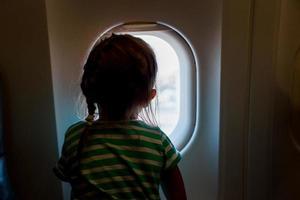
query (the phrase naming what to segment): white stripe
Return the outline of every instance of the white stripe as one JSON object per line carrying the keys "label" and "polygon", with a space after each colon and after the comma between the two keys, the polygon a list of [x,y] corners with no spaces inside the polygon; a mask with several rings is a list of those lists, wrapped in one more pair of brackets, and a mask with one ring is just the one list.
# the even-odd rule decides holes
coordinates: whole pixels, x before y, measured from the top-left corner
{"label": "white stripe", "polygon": [[160,167],[163,165],[160,162],[152,160],[139,158],[132,158],[124,155],[120,155],[117,157],[116,155],[112,154],[105,154],[103,155],[96,155],[86,158],[82,159],[81,162],[85,164],[93,161],[97,161],[105,159],[113,158],[117,158],[121,157],[124,160],[128,161],[132,163],[147,164],[154,165]]}
{"label": "white stripe", "polygon": [[125,139],[141,140],[147,142],[149,142],[155,144],[161,144],[161,141],[157,139],[155,139],[141,135],[137,134],[130,135],[126,134],[127,135],[119,134],[108,134],[102,133],[104,134],[94,134],[90,136],[89,135],[89,140],[98,139],[116,139],[127,140]]}
{"label": "white stripe", "polygon": [[87,174],[101,172],[105,171],[109,171],[121,169],[126,169],[126,166],[124,165],[118,164],[116,165],[106,166],[96,167],[88,169],[82,170],[81,171],[82,174]]}
{"label": "white stripe", "polygon": [[113,124],[101,124],[99,125],[97,127],[97,125],[93,128],[91,128],[97,130],[101,129],[114,128],[118,128],[130,130],[138,130],[147,132],[157,134],[155,135],[159,135],[162,133],[158,130],[154,130],[138,126],[132,125]]}
{"label": "white stripe", "polygon": [[109,178],[106,178],[94,179],[92,180],[98,184],[110,183],[115,182],[117,182],[132,181],[136,179],[132,176],[113,176]]}
{"label": "white stripe", "polygon": [[165,168],[169,168],[174,161],[175,160],[177,159],[178,155],[176,152],[174,155],[173,153],[173,156],[167,161],[166,166]]}
{"label": "white stripe", "polygon": [[165,152],[168,153],[172,148],[172,146],[170,144],[166,147]]}
{"label": "white stripe", "polygon": [[84,132],[82,131],[86,128],[84,127],[82,128],[81,128],[75,131],[69,132],[69,134],[67,137],[66,135],[65,142],[70,142],[68,141],[72,140],[72,138],[73,138],[82,132]]}
{"label": "white stripe", "polygon": [[[73,140],[73,144],[72,142],[69,146],[67,146],[66,150],[68,151],[73,147],[79,144],[79,138],[74,141]],[[76,152],[77,152],[77,151],[76,150]]]}

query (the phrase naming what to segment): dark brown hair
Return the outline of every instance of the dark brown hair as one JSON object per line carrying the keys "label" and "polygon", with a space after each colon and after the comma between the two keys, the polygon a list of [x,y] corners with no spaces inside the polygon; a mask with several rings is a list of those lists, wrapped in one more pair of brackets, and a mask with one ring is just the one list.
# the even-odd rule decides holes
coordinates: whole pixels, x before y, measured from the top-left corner
{"label": "dark brown hair", "polygon": [[103,108],[111,118],[115,120],[122,120],[126,112],[137,107],[144,103],[149,102],[151,89],[154,88],[157,71],[157,65],[154,53],[147,43],[140,39],[127,34],[121,35],[112,34],[110,37],[99,41],[92,49],[84,66],[84,72],[82,77],[81,86],[82,91],[86,99],[89,115],[94,115],[97,105],[100,115]]}

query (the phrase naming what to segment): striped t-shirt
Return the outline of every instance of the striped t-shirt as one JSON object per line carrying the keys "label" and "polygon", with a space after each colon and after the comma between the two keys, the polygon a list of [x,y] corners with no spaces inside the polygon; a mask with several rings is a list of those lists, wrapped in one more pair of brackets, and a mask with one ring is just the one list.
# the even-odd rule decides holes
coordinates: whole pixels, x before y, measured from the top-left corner
{"label": "striped t-shirt", "polygon": [[64,143],[61,157],[55,168],[56,175],[64,181],[70,182],[72,187],[72,199],[159,199],[159,187],[161,174],[165,171],[177,165],[181,157],[167,136],[157,127],[152,127],[141,121],[137,120],[132,120],[128,121],[106,122],[94,122],[91,126],[84,122],[80,122],[73,125],[67,130]]}

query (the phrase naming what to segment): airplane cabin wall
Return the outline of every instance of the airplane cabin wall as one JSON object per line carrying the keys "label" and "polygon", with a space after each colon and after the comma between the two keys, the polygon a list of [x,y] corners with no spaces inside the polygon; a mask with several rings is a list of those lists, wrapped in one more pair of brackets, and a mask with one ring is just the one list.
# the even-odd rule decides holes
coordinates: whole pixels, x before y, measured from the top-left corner
{"label": "airplane cabin wall", "polygon": [[45,2],[42,0],[20,1],[7,1],[5,0],[0,2],[0,22],[1,26],[0,37],[0,83],[4,93],[1,98],[4,100],[4,119],[5,155],[7,160],[9,176],[13,192],[15,193],[16,199],[33,200],[61,199],[61,186],[58,180],[54,176],[52,172],[52,168],[55,163],[58,154],[56,138],[56,130],[54,108],[52,85],[50,60]]}
{"label": "airplane cabin wall", "polygon": [[223,7],[221,80],[220,157],[220,182],[219,199],[247,199],[251,200],[282,199],[299,199],[299,154],[300,144],[299,111],[300,55],[299,51],[300,41],[300,2],[296,0],[266,0],[262,1],[250,0],[243,1],[233,0],[223,0]]}
{"label": "airplane cabin wall", "polygon": [[[189,199],[217,199],[219,189],[219,199],[291,199],[289,195],[297,195],[299,155],[291,139],[288,125],[291,114],[297,109],[292,103],[295,91],[295,73],[299,68],[299,58],[295,55],[300,43],[299,36],[300,6],[298,0],[270,0],[260,1],[248,0],[178,1],[144,1],[126,0],[120,2],[78,1],[32,0],[28,2],[4,1],[0,1],[0,21],[2,28],[0,35],[0,79],[4,92],[5,149],[7,157],[8,169],[13,189],[18,199],[62,199],[61,183],[53,176],[52,169],[62,144],[64,131],[68,125],[77,120],[74,114],[73,100],[69,97],[75,94],[85,54],[95,38],[107,28],[118,23],[126,21],[161,21],[173,26],[183,33],[193,45],[199,64],[200,92],[200,114],[196,135],[180,164]],[[222,55],[221,128],[219,133],[220,73],[220,50],[222,45]],[[219,149],[219,135],[221,133],[221,145]],[[221,161],[219,166],[219,150]],[[294,139],[299,139],[296,133]]]}
{"label": "airplane cabin wall", "polygon": [[273,177],[272,182],[272,199],[276,200],[287,199],[300,199],[300,193],[299,189],[300,181],[300,100],[300,24],[300,1],[294,0],[281,0],[280,19],[278,27],[278,45],[276,55],[276,62],[277,60],[275,77],[276,83],[275,116],[275,122],[274,131],[272,139],[272,164],[273,168],[272,173]]}

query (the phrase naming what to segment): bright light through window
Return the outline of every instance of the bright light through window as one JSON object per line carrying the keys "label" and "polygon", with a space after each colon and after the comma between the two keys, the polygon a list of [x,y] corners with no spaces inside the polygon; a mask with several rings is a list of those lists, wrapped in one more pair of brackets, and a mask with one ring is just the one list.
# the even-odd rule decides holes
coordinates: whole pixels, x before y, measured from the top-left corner
{"label": "bright light through window", "polygon": [[155,53],[158,66],[157,84],[156,84],[158,95],[157,94],[158,100],[158,121],[161,129],[169,136],[175,128],[178,122],[179,115],[180,97],[180,86],[179,79],[180,81],[179,70],[179,60],[177,55],[175,51],[167,42],[160,38],[155,36],[149,35],[133,35],[140,38],[147,42],[151,46]]}

